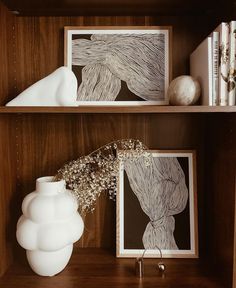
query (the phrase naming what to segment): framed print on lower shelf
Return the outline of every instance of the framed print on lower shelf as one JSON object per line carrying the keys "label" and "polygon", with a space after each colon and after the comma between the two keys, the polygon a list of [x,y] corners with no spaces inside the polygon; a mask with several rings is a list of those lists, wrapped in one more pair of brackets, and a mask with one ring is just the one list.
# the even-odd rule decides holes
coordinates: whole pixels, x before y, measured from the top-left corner
{"label": "framed print on lower shelf", "polygon": [[159,250],[160,248],[163,257],[170,258],[198,258],[198,235],[197,212],[196,177],[196,159],[194,151],[164,151],[154,150],[150,152],[151,156],[147,162],[147,158],[143,156],[133,160],[128,159],[120,164],[117,197],[117,244],[116,242],[117,257],[140,257],[146,249],[145,257],[160,257]]}
{"label": "framed print on lower shelf", "polygon": [[167,90],[171,75],[171,59],[170,55],[171,39],[171,27],[153,26],[144,26],[140,27],[136,26],[121,27],[117,26],[111,27],[107,26],[101,27],[71,27],[69,26],[64,28],[65,36],[65,65],[73,70],[78,82],[78,97],[79,105],[139,105],[165,105],[169,103],[167,95]]}

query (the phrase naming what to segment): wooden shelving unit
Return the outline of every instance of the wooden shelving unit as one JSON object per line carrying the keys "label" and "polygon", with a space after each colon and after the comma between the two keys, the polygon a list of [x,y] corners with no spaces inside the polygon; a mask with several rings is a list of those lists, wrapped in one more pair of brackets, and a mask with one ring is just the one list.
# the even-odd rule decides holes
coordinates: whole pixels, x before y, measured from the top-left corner
{"label": "wooden shelving unit", "polygon": [[236,112],[236,106],[218,106],[212,107],[208,106],[204,106],[198,105],[200,106],[99,106],[91,106],[69,107],[0,107],[0,114],[9,113],[28,113],[26,114],[33,113],[59,113],[68,114],[74,113],[72,114],[79,113],[143,113],[203,113],[229,113]]}
{"label": "wooden shelving unit", "polygon": [[[235,107],[178,106],[110,107],[5,107],[4,105],[30,85],[49,74],[63,64],[63,26],[128,26],[169,25],[173,26],[173,77],[189,73],[188,61],[190,53],[220,22],[236,19],[235,7],[233,3],[220,1],[174,1],[151,0],[145,1],[123,0],[101,1],[92,0],[74,1],[6,1],[0,2],[0,197],[0,286],[5,288],[20,287],[88,287],[193,287],[236,288],[236,227],[235,215],[236,111]],[[155,268],[156,260],[147,260],[146,277],[141,281],[134,276],[134,259],[115,259],[115,204],[104,196],[99,199],[94,213],[86,216],[85,223],[85,231],[81,240],[75,246],[75,252],[69,266],[58,276],[51,278],[43,278],[36,275],[30,270],[25,260],[25,253],[16,242],[15,235],[16,222],[21,212],[21,203],[24,196],[34,190],[35,179],[41,176],[52,175],[66,162],[86,154],[111,141],[126,138],[140,139],[151,149],[187,149],[196,150],[197,160],[197,179],[199,226],[199,259],[165,259],[168,268],[165,278],[160,277]],[[11,12],[18,11],[18,16]],[[98,247],[94,251],[91,247]]]}
{"label": "wooden shelving unit", "polygon": [[116,288],[120,287],[174,287],[178,288],[187,287],[203,287],[201,283],[207,283],[207,287],[218,288],[225,287],[219,285],[216,277],[208,272],[204,271],[204,264],[195,259],[181,260],[165,259],[168,269],[164,275],[159,274],[157,267],[158,259],[153,260],[149,259],[145,259],[145,277],[141,279],[137,278],[134,271],[134,259],[116,259],[112,251],[101,249],[89,249],[83,248],[74,252],[70,263],[67,268],[56,277],[40,277],[33,274],[26,263],[19,262],[13,265],[2,279],[0,279],[0,284],[3,287],[15,287],[23,285],[19,287],[32,287],[36,285],[35,283],[40,283],[40,287],[50,288],[55,286],[59,288],[68,287],[112,287]]}

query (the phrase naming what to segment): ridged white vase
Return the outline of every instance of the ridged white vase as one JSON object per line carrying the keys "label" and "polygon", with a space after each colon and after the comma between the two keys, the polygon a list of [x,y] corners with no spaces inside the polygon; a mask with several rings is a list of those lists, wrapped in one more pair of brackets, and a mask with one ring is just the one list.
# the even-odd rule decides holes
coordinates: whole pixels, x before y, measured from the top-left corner
{"label": "ridged white vase", "polygon": [[76,200],[69,190],[65,190],[65,180],[53,181],[53,177],[49,176],[36,179],[36,190],[25,197],[22,204],[22,210],[23,214],[18,221],[16,235],[18,243],[27,251],[26,253],[29,264],[34,272],[42,276],[52,276],[62,271],[68,263],[72,253],[73,247],[73,243],[79,240],[83,232],[84,226],[83,220],[77,211],[78,205]]}

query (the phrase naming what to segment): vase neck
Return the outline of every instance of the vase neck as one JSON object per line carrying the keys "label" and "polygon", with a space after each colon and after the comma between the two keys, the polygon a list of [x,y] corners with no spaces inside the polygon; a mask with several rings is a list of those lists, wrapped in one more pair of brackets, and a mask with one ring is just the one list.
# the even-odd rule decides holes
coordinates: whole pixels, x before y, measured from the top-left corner
{"label": "vase neck", "polygon": [[47,195],[55,195],[59,193],[61,193],[65,191],[65,180],[54,181],[54,177],[52,176],[48,176],[46,177],[42,177],[37,179],[36,182],[36,192]]}

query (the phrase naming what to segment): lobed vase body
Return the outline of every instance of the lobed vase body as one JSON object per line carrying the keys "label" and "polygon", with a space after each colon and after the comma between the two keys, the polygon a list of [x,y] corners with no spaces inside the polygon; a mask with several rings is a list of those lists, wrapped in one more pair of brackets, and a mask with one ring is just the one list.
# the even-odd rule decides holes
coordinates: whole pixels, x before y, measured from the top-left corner
{"label": "lobed vase body", "polygon": [[60,272],[65,268],[69,261],[73,250],[73,244],[70,244],[63,248],[58,250],[49,252],[38,250],[27,250],[26,253],[27,259],[29,263],[29,264],[33,271],[42,276],[52,276],[59,273]]}
{"label": "lobed vase body", "polygon": [[84,226],[82,218],[77,211],[78,205],[76,200],[69,190],[66,190],[64,180],[54,181],[52,176],[39,178],[36,181],[36,190],[25,197],[22,204],[22,210],[23,214],[18,221],[16,235],[18,243],[27,251],[26,253],[29,264],[34,272],[42,276],[52,276],[63,270],[67,264],[71,256],[73,248],[73,243],[79,240],[83,232]]}

